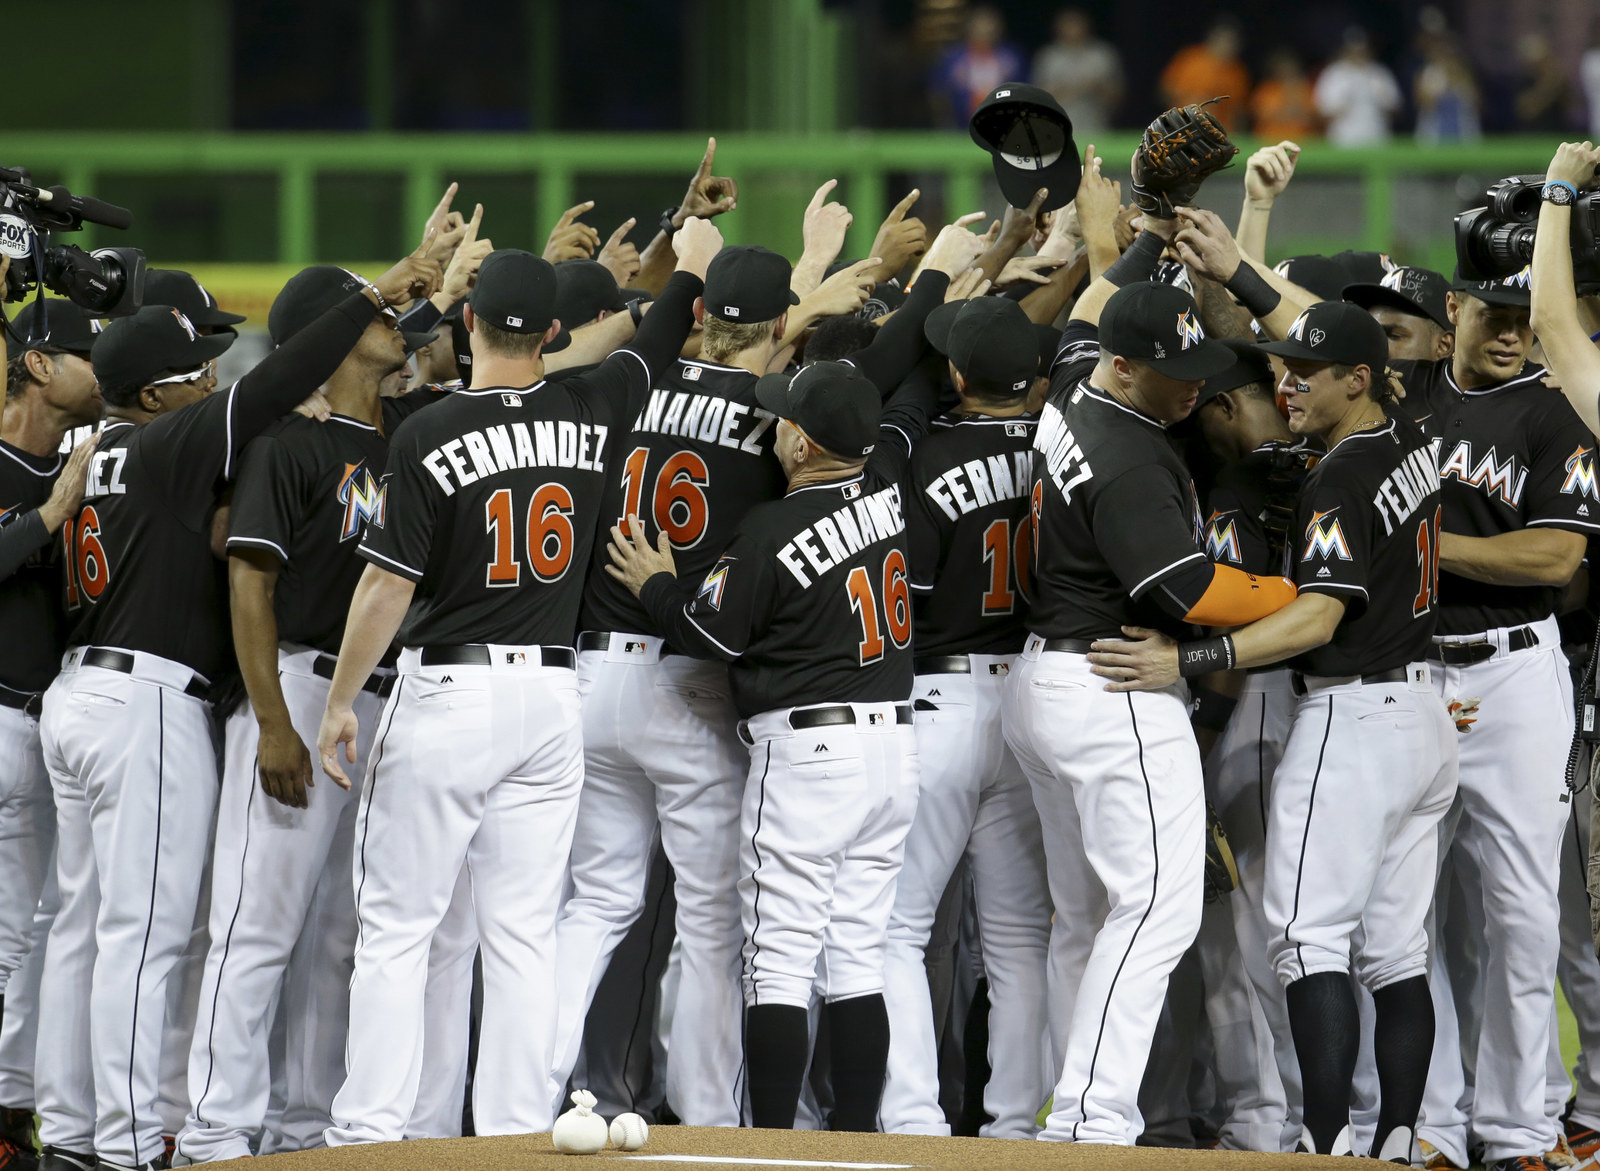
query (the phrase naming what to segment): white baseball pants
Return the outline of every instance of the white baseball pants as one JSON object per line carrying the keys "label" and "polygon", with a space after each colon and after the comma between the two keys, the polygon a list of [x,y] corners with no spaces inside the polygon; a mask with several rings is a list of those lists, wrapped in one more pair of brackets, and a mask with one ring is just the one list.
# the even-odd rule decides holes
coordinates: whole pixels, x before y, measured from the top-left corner
{"label": "white baseball pants", "polygon": [[[1586,787],[1575,795],[1561,850],[1561,948],[1557,974],[1578,1029],[1581,1050],[1569,1078],[1561,1059],[1558,1022],[1552,1018],[1552,1050],[1557,1068],[1551,1071],[1546,1098],[1547,1113],[1559,1118],[1569,1094],[1577,1096],[1571,1118],[1586,1127],[1600,1127],[1600,967],[1591,933],[1585,878],[1590,846],[1591,787]],[[1587,757],[1581,763],[1587,768]]]}
{"label": "white baseball pants", "polygon": [[0,1026],[0,1107],[33,1107],[35,1103],[35,1067],[38,1042],[39,998],[47,938],[59,907],[54,854],[52,849],[40,902],[30,929],[29,947],[20,966],[9,982],[6,995],[7,1012]]}
{"label": "white baseball pants", "polygon": [[29,949],[35,913],[51,860],[55,834],[54,800],[42,753],[37,715],[0,705],[0,997],[5,997],[11,975],[20,967]]}

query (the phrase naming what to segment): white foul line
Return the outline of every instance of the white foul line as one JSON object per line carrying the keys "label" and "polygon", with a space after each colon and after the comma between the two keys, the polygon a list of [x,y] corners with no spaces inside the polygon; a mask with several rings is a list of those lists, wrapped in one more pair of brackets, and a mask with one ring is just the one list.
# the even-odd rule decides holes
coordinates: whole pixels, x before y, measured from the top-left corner
{"label": "white foul line", "polygon": [[629,1160],[687,1164],[710,1164],[756,1166],[851,1169],[851,1171],[897,1171],[918,1166],[913,1164],[821,1161],[744,1157],[680,1154],[658,1155],[629,1155],[621,1157]]}

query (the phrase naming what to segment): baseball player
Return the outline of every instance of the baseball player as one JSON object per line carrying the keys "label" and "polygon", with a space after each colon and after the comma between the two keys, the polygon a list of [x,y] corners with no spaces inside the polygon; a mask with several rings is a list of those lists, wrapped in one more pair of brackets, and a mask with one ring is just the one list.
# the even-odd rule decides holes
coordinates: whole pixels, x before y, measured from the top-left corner
{"label": "baseball player", "polygon": [[[685,602],[665,533],[653,549],[636,527],[612,529],[612,573],[636,593],[672,645],[730,661],[729,679],[751,761],[741,816],[738,887],[744,936],[745,1046],[751,1125],[792,1129],[812,1045],[807,1018],[814,988],[823,996],[834,1108],[827,1122],[832,1130],[876,1130],[890,1038],[884,999],[883,951],[896,880],[917,797],[917,757],[912,725],[912,613],[901,481],[912,443],[925,427],[935,397],[931,380],[919,374],[882,409],[876,386],[843,362],[817,362],[794,375],[767,375],[757,385],[758,402],[780,420],[774,446],[788,480],[788,494],[746,512],[730,544]],[[924,272],[917,283],[940,281],[943,273]]]}
{"label": "baseball player", "polygon": [[[1600,531],[1600,488],[1594,478],[1594,438],[1536,365],[1524,363],[1531,341],[1528,271],[1502,281],[1458,285],[1448,296],[1457,342],[1450,360],[1394,364],[1407,392],[1399,408],[1414,415],[1437,444],[1444,510],[1439,554],[1443,602],[1431,658],[1440,694],[1468,729],[1460,735],[1460,791],[1451,851],[1467,854],[1482,883],[1483,944],[1495,959],[1485,970],[1469,1122],[1450,1109],[1463,1092],[1461,1063],[1434,1062],[1421,1137],[1463,1167],[1471,1140],[1482,1142],[1486,1161],[1522,1171],[1556,1145],[1557,1129],[1545,1110],[1545,1067],[1559,943],[1559,851],[1570,808],[1564,773],[1571,730],[1572,690],[1553,613],[1563,589],[1584,557],[1586,534]],[[1457,1014],[1474,1008],[1457,996]]]}
{"label": "baseball player", "polygon": [[351,764],[361,732],[353,702],[396,635],[400,637],[399,677],[379,724],[357,818],[354,875],[358,921],[345,1082],[334,1102],[328,1145],[400,1139],[417,1098],[428,946],[451,901],[463,864],[469,868],[483,962],[484,1018],[474,1084],[473,1117],[479,1135],[548,1130],[553,1118],[547,1088],[555,1029],[554,931],[582,775],[582,747],[573,645],[586,565],[608,470],[653,381],[687,338],[703,273],[721,239],[708,222],[697,221],[678,233],[680,271],[655,303],[632,348],[616,352],[592,372],[556,383],[542,382],[542,350],[566,338],[553,313],[556,283],[552,265],[526,252],[498,250],[485,260],[464,314],[473,345],[472,386],[400,425],[391,444],[383,525],[370,522],[359,552],[370,562],[355,594],[318,739],[322,767],[335,780],[348,785],[337,751]]}
{"label": "baseball player", "polygon": [[[287,1149],[320,1145],[333,1095],[342,1079],[349,954],[354,945],[354,906],[349,884],[355,805],[352,795],[315,771],[305,746],[320,722],[346,612],[363,564],[354,553],[367,521],[383,515],[385,496],[381,483],[390,435],[405,415],[440,396],[424,389],[401,398],[378,398],[381,379],[404,366],[406,340],[393,313],[373,319],[323,389],[333,413],[325,424],[294,413],[272,424],[245,449],[236,478],[227,540],[234,643],[252,706],[228,719],[212,878],[210,939],[189,1066],[189,1114],[176,1146],[178,1155],[195,1164],[249,1155],[265,1114],[268,1095],[268,1033],[286,965],[299,937],[308,933],[317,941],[310,954],[334,959],[306,974],[312,1028],[290,1025],[286,1114],[296,1117],[301,1133],[286,1135]],[[274,342],[280,346],[367,284],[342,268],[317,265],[291,279],[273,304],[268,324]],[[358,696],[370,730],[393,679],[392,668],[379,668]],[[309,915],[319,885],[327,879],[329,889]],[[315,1050],[301,1052],[301,1037],[312,1039]]]}
{"label": "baseball player", "polygon": [[[49,299],[26,306],[8,327],[5,408],[0,425],[0,627],[8,632],[7,653],[0,661],[0,1021],[5,1019],[6,994],[33,947],[35,917],[53,860],[55,812],[38,731],[42,694],[58,670],[66,632],[60,546],[54,537],[77,512],[94,442],[79,443],[70,460],[59,453],[63,438],[73,427],[97,422],[102,402],[89,358],[98,324],[72,302]],[[31,1152],[32,1099],[8,1088],[0,1097],[0,1165],[16,1150]],[[12,1013],[35,1017],[32,1003],[12,997]]]}
{"label": "baseball player", "polygon": [[147,270],[143,304],[164,305],[180,309],[203,337],[221,334],[236,336],[236,326],[246,320],[244,316],[222,310],[208,290],[191,274],[181,270],[152,268]]}
{"label": "baseball player", "polygon": [[1001,688],[1026,635],[1026,582],[1031,553],[1026,522],[1036,415],[1026,409],[1038,362],[1034,328],[1017,302],[982,296],[941,306],[924,327],[935,349],[948,357],[961,405],[936,422],[914,450],[904,497],[914,608],[915,731],[921,778],[916,818],[909,832],[885,949],[885,996],[890,1026],[889,1062],[880,1121],[885,1132],[950,1134],[939,1100],[937,1045],[925,953],[941,898],[960,859],[969,859],[989,989],[989,1059],[992,1071],[984,1096],[985,1137],[1033,1137],[1037,1109],[1049,1094],[1046,974],[1051,912],[1038,819],[1027,783],[1000,732]]}
{"label": "baseball player", "polygon": [[[220,566],[212,554],[211,529],[218,485],[232,478],[244,445],[331,375],[378,309],[381,291],[357,293],[280,349],[225,394],[214,394],[214,359],[233,341],[228,335],[203,337],[179,310],[155,305],[116,321],[95,341],[95,371],[110,418],[91,464],[85,498],[66,548],[67,602],[81,610],[59,675],[45,696],[41,733],[57,805],[61,910],[52,931],[41,997],[41,1035],[53,1037],[47,1072],[46,1046],[40,1048],[39,1106],[45,1143],[110,1166],[137,1167],[161,1160],[166,1152],[154,1105],[170,970],[190,939],[214,806],[217,775],[207,694],[229,655]],[[421,261],[402,264],[386,287],[392,293],[426,279]],[[92,1111],[76,1088],[93,1082]],[[92,982],[84,958],[94,955]]]}
{"label": "baseball player", "polygon": [[1385,274],[1379,283],[1350,284],[1343,288],[1342,299],[1367,309],[1383,328],[1388,339],[1390,360],[1438,361],[1449,357],[1454,349],[1455,328],[1448,314],[1447,298],[1449,282],[1442,274],[1423,268],[1400,266]]}
{"label": "baseball player", "polygon": [[1290,429],[1323,438],[1329,450],[1307,476],[1297,501],[1292,565],[1300,593],[1291,606],[1230,634],[1183,644],[1149,631],[1138,641],[1102,641],[1091,659],[1116,690],[1167,685],[1201,648],[1218,648],[1229,664],[1245,668],[1290,659],[1297,704],[1287,744],[1273,779],[1267,836],[1266,897],[1271,959],[1284,985],[1304,1092],[1302,1148],[1315,1153],[1349,1153],[1351,1089],[1360,1029],[1350,970],[1372,989],[1376,1012],[1376,1059],[1382,1098],[1374,1143],[1378,1159],[1410,1163],[1432,1040],[1432,1004],[1427,983],[1427,918],[1440,825],[1455,792],[1454,728],[1434,694],[1426,662],[1437,596],[1439,485],[1429,442],[1415,427],[1384,412],[1388,384],[1373,373],[1386,366],[1388,343],[1381,326],[1357,306],[1325,301],[1302,313],[1283,340],[1262,345],[1285,360]]}

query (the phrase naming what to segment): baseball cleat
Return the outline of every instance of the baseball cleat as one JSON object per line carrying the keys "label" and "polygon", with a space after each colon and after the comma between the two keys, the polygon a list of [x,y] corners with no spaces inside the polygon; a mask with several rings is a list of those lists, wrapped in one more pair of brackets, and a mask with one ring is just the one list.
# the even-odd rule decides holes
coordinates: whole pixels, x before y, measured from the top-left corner
{"label": "baseball cleat", "polygon": [[1485,1163],[1485,1171],[1548,1171],[1548,1167],[1545,1161],[1541,1156],[1533,1155],[1521,1155]]}
{"label": "baseball cleat", "polygon": [[1554,1171],[1576,1167],[1580,1161],[1575,1155],[1564,1133],[1559,1133],[1554,1147],[1544,1155],[1544,1161],[1547,1167]]}
{"label": "baseball cleat", "polygon": [[76,1152],[53,1146],[45,1146],[41,1153],[38,1164],[39,1171],[91,1171],[98,1165],[96,1155]]}
{"label": "baseball cleat", "polygon": [[1600,1152],[1600,1132],[1584,1124],[1568,1119],[1564,1124],[1564,1136],[1570,1150],[1580,1163],[1588,1161]]}
{"label": "baseball cleat", "polygon": [[1447,1154],[1437,1148],[1425,1139],[1418,1138],[1416,1142],[1418,1157],[1421,1161],[1415,1165],[1430,1171],[1466,1171],[1459,1165],[1454,1163]]}

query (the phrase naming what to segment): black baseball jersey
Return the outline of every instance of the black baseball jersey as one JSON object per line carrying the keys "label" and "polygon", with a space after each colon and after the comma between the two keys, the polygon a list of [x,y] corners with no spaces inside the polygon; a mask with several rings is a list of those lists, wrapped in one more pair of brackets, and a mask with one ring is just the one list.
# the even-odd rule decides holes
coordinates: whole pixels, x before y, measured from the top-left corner
{"label": "black baseball jersey", "polygon": [[1203,534],[1205,552],[1214,561],[1255,575],[1275,575],[1283,571],[1286,529],[1292,524],[1295,495],[1309,462],[1313,462],[1317,452],[1303,445],[1274,441],[1220,467],[1208,496]]}
{"label": "black baseball jersey", "polygon": [[1150,594],[1168,577],[1208,560],[1200,545],[1201,523],[1198,500],[1190,475],[1161,422],[1119,402],[1087,382],[1100,356],[1096,328],[1074,320],[1063,332],[1062,347],[1052,372],[1051,391],[1037,430],[1030,504],[1035,563],[1030,630],[1046,638],[1093,638],[1119,635],[1121,626],[1137,624],[1183,638],[1189,628],[1161,608]]}
{"label": "black baseball jersey", "polygon": [[[1529,363],[1514,379],[1474,390],[1462,390],[1455,380],[1449,358],[1438,362],[1394,363],[1408,391],[1399,407],[1414,415],[1422,414],[1422,426],[1435,443],[1442,482],[1444,531],[1464,536],[1487,537],[1535,526],[1551,526],[1587,535],[1600,532],[1600,484],[1596,483],[1595,440],[1560,391],[1543,385],[1544,368]],[[1445,572],[1442,576],[1439,634],[1462,635],[1538,621],[1554,613],[1563,591],[1554,587],[1492,585]]]}
{"label": "black baseball jersey", "polygon": [[1378,427],[1356,431],[1336,444],[1308,473],[1298,501],[1294,533],[1299,537],[1287,570],[1302,593],[1319,592],[1343,599],[1348,606],[1331,642],[1294,658],[1291,665],[1305,673],[1324,676],[1357,676],[1400,667],[1425,657],[1435,630],[1439,591],[1438,551],[1441,505],[1439,478],[1429,440],[1410,421],[1395,417]]}
{"label": "black baseball jersey", "polygon": [[91,462],[83,505],[64,542],[68,573],[67,604],[81,613],[68,644],[102,646],[151,653],[183,664],[213,680],[231,659],[225,563],[212,555],[211,528],[219,492],[233,476],[244,445],[303,400],[336,370],[376,314],[376,304],[357,292],[275,350],[231,388],[141,424],[114,420],[106,426]]}
{"label": "black baseball jersey", "polygon": [[638,414],[659,371],[675,357],[689,328],[700,279],[676,272],[640,328],[633,347],[616,351],[587,375],[520,388],[482,388],[455,392],[437,406],[408,418],[396,431],[390,448],[383,519],[370,518],[359,552],[373,564],[417,583],[413,603],[400,631],[401,645],[477,643],[573,645],[605,485],[618,458],[619,439]]}
{"label": "black baseball jersey", "polygon": [[1028,515],[1037,414],[1006,418],[953,414],[935,420],[913,452],[904,495],[910,554],[910,583],[915,594],[914,631],[918,655],[1015,654],[1026,640],[1027,592],[1032,558]]}
{"label": "black baseball jersey", "polygon": [[817,703],[902,701],[912,688],[912,607],[902,481],[913,442],[924,430],[935,399],[932,385],[921,379],[900,392],[885,406],[879,440],[861,474],[804,487],[747,511],[732,541],[703,579],[687,579],[694,595],[687,601],[678,580],[660,573],[646,583],[642,599],[668,641],[692,654],[728,659],[734,703],[741,716]]}
{"label": "black baseball jersey", "polygon": [[34,511],[48,499],[65,461],[59,454],[41,458],[0,441],[0,531],[25,538],[24,527],[36,530],[26,541],[31,547],[14,571],[0,579],[0,630],[4,631],[5,654],[0,654],[0,684],[17,691],[42,692],[59,671],[65,636],[60,541],[50,536]]}
{"label": "black baseball jersey", "polygon": [[383,429],[336,413],[324,424],[293,413],[273,424],[244,450],[232,497],[228,550],[251,548],[269,551],[282,565],[272,594],[279,639],[338,654],[350,601],[365,564],[356,554],[368,521],[385,517],[386,488],[383,482],[390,436],[408,414],[444,396],[426,387],[403,396],[380,399]]}

